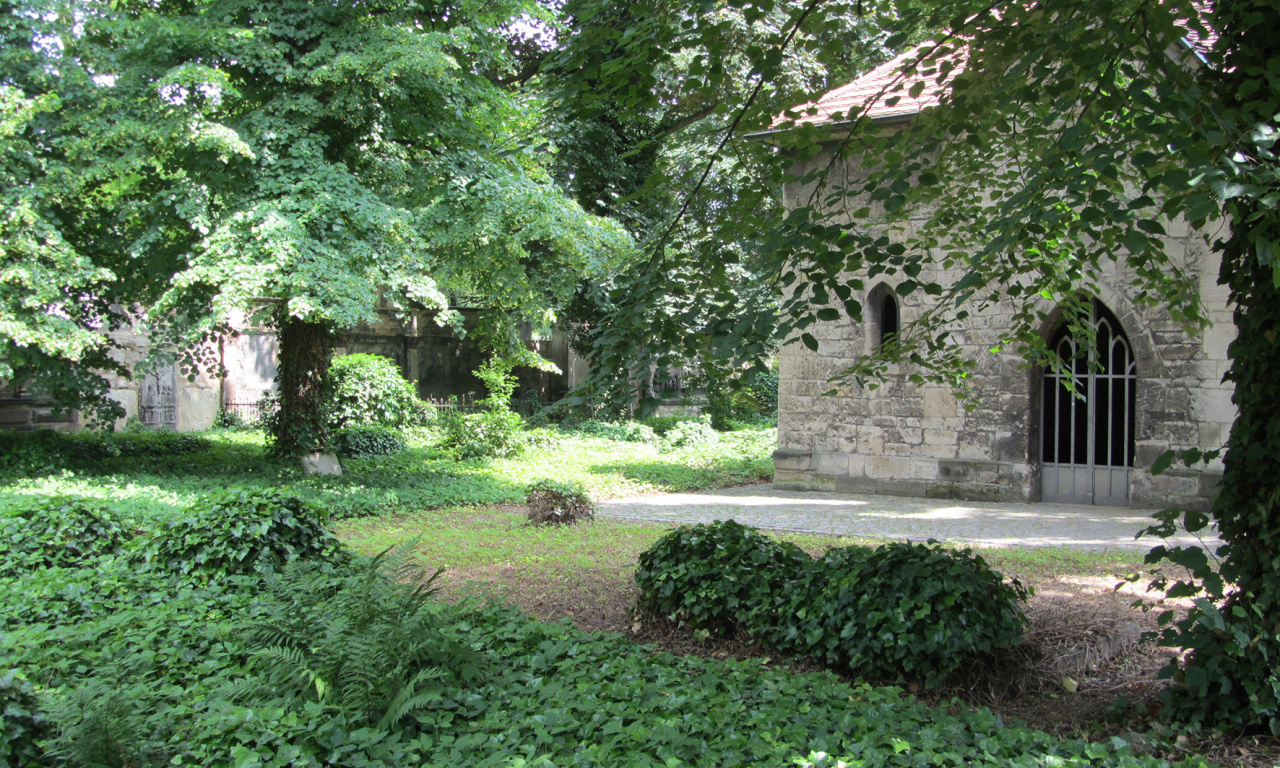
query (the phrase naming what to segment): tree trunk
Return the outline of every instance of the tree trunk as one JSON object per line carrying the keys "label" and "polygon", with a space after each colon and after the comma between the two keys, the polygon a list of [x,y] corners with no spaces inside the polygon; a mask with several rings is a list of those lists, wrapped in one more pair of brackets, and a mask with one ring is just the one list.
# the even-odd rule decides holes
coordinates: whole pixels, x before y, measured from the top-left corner
{"label": "tree trunk", "polygon": [[286,317],[280,324],[277,382],[280,410],[271,425],[271,454],[283,457],[293,457],[323,449],[328,446],[329,434],[325,412],[328,396],[328,375],[332,350],[332,334],[329,325]]}
{"label": "tree trunk", "polygon": [[[1260,259],[1259,244],[1280,241],[1280,229],[1273,203],[1245,196],[1226,201],[1223,212],[1230,225],[1230,237],[1218,245],[1223,258],[1219,282],[1229,286],[1238,338],[1229,347],[1230,367],[1225,378],[1234,384],[1233,403],[1239,408],[1223,456],[1224,476],[1212,510],[1223,542],[1221,575],[1234,589],[1217,612],[1202,607],[1194,609],[1179,640],[1193,650],[1178,678],[1185,687],[1173,699],[1183,718],[1211,723],[1264,724],[1280,736],[1280,551],[1280,337],[1280,290],[1277,286],[1277,265]],[[1244,86],[1280,54],[1280,42],[1258,21],[1269,17],[1271,0],[1233,0],[1215,5],[1218,30],[1231,52],[1220,75],[1220,88],[1227,106],[1226,119],[1245,135],[1256,123],[1268,122],[1280,108],[1280,94]],[[1260,150],[1243,165],[1251,175],[1242,179],[1275,190],[1275,158]]]}

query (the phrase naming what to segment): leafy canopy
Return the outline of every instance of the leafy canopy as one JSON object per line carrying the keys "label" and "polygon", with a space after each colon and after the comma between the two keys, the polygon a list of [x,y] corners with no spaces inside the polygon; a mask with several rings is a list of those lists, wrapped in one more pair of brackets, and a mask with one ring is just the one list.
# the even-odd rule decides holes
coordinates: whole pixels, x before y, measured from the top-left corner
{"label": "leafy canopy", "polygon": [[[629,239],[616,224],[585,213],[551,181],[539,101],[500,84],[516,67],[505,36],[513,19],[544,13],[530,2],[421,3],[206,0],[157,4],[29,3],[0,6],[19,58],[33,59],[31,85],[2,81],[0,148],[7,195],[41,198],[6,219],[6,284],[43,285],[44,295],[0,291],[6,310],[2,375],[81,363],[89,349],[105,350],[97,328],[124,322],[110,313],[111,304],[148,303],[148,330],[158,341],[191,342],[241,315],[277,323],[289,318],[339,329],[375,319],[377,306],[435,309],[441,322],[458,321],[451,308],[462,298],[493,310],[484,329],[500,346],[522,321],[546,326],[583,275],[602,273],[628,252]],[[59,175],[28,160],[32,155],[66,170]],[[69,286],[72,302],[49,286]],[[95,311],[65,308],[78,302]]]}

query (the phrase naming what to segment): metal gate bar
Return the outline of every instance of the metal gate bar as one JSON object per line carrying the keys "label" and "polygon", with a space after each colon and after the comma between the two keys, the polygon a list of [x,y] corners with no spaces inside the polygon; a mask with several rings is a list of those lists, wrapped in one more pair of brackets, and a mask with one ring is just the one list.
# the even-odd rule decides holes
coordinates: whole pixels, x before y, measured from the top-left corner
{"label": "metal gate bar", "polygon": [[1047,369],[1042,380],[1041,415],[1042,439],[1041,463],[1042,501],[1121,506],[1127,505],[1129,477],[1133,459],[1133,431],[1136,384],[1136,366],[1129,343],[1115,318],[1096,301],[1091,319],[1095,329],[1095,346],[1085,357],[1081,346],[1064,326],[1056,333],[1053,348],[1065,363],[1065,373]]}

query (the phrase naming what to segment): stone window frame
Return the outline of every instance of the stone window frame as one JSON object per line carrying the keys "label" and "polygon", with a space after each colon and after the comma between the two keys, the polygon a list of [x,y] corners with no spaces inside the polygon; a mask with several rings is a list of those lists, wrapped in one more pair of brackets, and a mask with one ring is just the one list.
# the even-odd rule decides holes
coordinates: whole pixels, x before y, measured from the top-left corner
{"label": "stone window frame", "polygon": [[[881,282],[867,292],[864,314],[867,331],[867,351],[872,354],[882,347],[888,333],[896,333],[901,331],[902,307],[901,302],[894,289],[887,283]],[[892,328],[886,332],[886,303],[891,303],[893,312]]]}

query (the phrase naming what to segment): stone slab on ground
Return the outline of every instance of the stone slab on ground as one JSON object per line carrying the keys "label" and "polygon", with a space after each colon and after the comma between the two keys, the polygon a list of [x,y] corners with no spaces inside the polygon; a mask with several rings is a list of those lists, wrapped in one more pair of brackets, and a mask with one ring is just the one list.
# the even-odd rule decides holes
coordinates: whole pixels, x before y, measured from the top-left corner
{"label": "stone slab on ground", "polygon": [[344,474],[337,456],[333,453],[313,453],[302,457],[302,466],[305,474],[338,475]]}
{"label": "stone slab on ground", "polygon": [[[762,529],[925,541],[929,539],[988,547],[1035,546],[1060,546],[1084,549],[1149,549],[1163,540],[1151,537],[1135,538],[1138,532],[1154,522],[1151,510],[1064,504],[973,502],[873,495],[778,490],[766,484],[703,492],[645,495],[597,503],[596,515],[676,523],[704,523],[729,519]],[[1200,540],[1186,535],[1167,540],[1170,544],[1200,544]],[[1221,542],[1211,535],[1203,543],[1214,548]]]}

